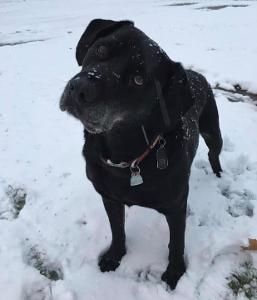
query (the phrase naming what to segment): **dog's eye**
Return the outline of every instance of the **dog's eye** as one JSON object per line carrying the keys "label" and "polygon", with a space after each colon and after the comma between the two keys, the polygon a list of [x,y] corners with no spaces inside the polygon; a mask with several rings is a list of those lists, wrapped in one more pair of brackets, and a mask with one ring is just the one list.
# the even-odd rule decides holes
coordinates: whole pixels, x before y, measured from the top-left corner
{"label": "dog's eye", "polygon": [[142,86],[144,84],[144,80],[142,76],[138,75],[135,75],[134,78],[134,83],[139,86]]}
{"label": "dog's eye", "polygon": [[109,54],[109,50],[106,46],[102,45],[98,47],[97,50],[97,56],[102,60],[104,60],[108,58]]}

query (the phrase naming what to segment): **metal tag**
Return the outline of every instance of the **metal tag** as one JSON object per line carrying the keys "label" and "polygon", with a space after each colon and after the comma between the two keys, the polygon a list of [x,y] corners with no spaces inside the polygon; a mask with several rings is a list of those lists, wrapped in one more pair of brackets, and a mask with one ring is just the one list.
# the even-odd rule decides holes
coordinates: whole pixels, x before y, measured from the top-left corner
{"label": "metal tag", "polygon": [[130,182],[130,186],[135,186],[139,185],[143,183],[143,179],[141,175],[139,174],[141,173],[132,173],[131,176]]}
{"label": "metal tag", "polygon": [[163,146],[161,146],[157,151],[156,155],[157,163],[157,168],[163,170],[161,169],[166,169],[168,166],[168,159],[165,147]]}

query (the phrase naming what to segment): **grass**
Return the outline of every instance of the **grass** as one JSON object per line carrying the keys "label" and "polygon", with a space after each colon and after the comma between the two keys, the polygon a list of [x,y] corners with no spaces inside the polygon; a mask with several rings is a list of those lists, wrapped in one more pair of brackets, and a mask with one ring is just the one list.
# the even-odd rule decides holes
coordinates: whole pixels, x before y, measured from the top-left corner
{"label": "grass", "polygon": [[251,262],[245,262],[240,266],[239,270],[231,274],[229,278],[228,279],[228,286],[232,291],[234,296],[243,296],[247,299],[251,299],[252,300],[257,299],[257,270],[253,265]]}

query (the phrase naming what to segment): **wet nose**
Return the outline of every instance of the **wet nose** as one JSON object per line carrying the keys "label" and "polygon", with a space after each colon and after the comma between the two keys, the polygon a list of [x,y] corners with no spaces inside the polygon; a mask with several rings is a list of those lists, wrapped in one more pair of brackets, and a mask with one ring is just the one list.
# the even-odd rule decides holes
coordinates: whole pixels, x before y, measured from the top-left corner
{"label": "wet nose", "polygon": [[79,102],[81,103],[85,103],[94,101],[97,95],[97,85],[99,84],[97,78],[92,73],[88,72],[86,73],[80,74],[73,78],[69,83],[69,92],[71,96],[74,100]]}

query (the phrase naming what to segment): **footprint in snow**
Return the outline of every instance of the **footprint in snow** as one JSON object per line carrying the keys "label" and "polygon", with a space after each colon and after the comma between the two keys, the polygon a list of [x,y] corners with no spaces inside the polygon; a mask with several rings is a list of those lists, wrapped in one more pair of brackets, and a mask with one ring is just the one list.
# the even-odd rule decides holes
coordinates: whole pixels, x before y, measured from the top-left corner
{"label": "footprint in snow", "polygon": [[251,201],[256,199],[256,197],[254,193],[249,190],[245,189],[241,190],[242,191],[232,189],[229,183],[227,182],[223,182],[218,185],[218,186],[222,195],[229,200],[228,202],[228,206],[227,211],[232,217],[236,217],[245,216],[252,217],[254,214],[254,206],[251,202]]}
{"label": "footprint in snow", "polygon": [[26,284],[24,285],[22,291],[22,295],[21,299],[24,300],[53,300],[52,294],[51,283],[46,281],[37,281],[32,283]]}
{"label": "footprint in snow", "polygon": [[23,286],[21,299],[24,300],[78,300],[77,296],[76,295],[73,291],[68,290],[64,287],[61,286],[61,289],[53,285],[51,281],[45,279],[41,281],[39,281],[29,282]]}
{"label": "footprint in snow", "polygon": [[7,187],[2,190],[0,190],[0,219],[11,220],[18,218],[19,215],[21,211],[24,207],[26,202],[27,194],[25,188],[13,185],[8,185]]}
{"label": "footprint in snow", "polygon": [[56,281],[64,278],[63,273],[62,267],[59,262],[55,262],[51,260],[45,251],[41,249],[36,245],[37,246],[32,246],[24,249],[24,262],[28,265],[36,269],[40,272],[40,274],[44,276],[48,279],[52,281]]}
{"label": "footprint in snow", "polygon": [[254,206],[247,200],[243,200],[244,194],[236,191],[232,194],[231,194],[233,198],[232,198],[228,207],[227,212],[233,217],[237,217],[244,216],[253,217],[254,213]]}
{"label": "footprint in snow", "polygon": [[242,175],[247,172],[252,172],[257,174],[257,162],[250,162],[249,158],[247,155],[241,154],[238,158],[232,161],[228,161],[226,166],[228,171],[236,178]]}
{"label": "footprint in snow", "polygon": [[142,270],[138,270],[136,273],[137,279],[139,282],[144,281],[149,281],[155,283],[160,283],[161,281],[161,276],[162,272],[152,270],[149,268]]}

